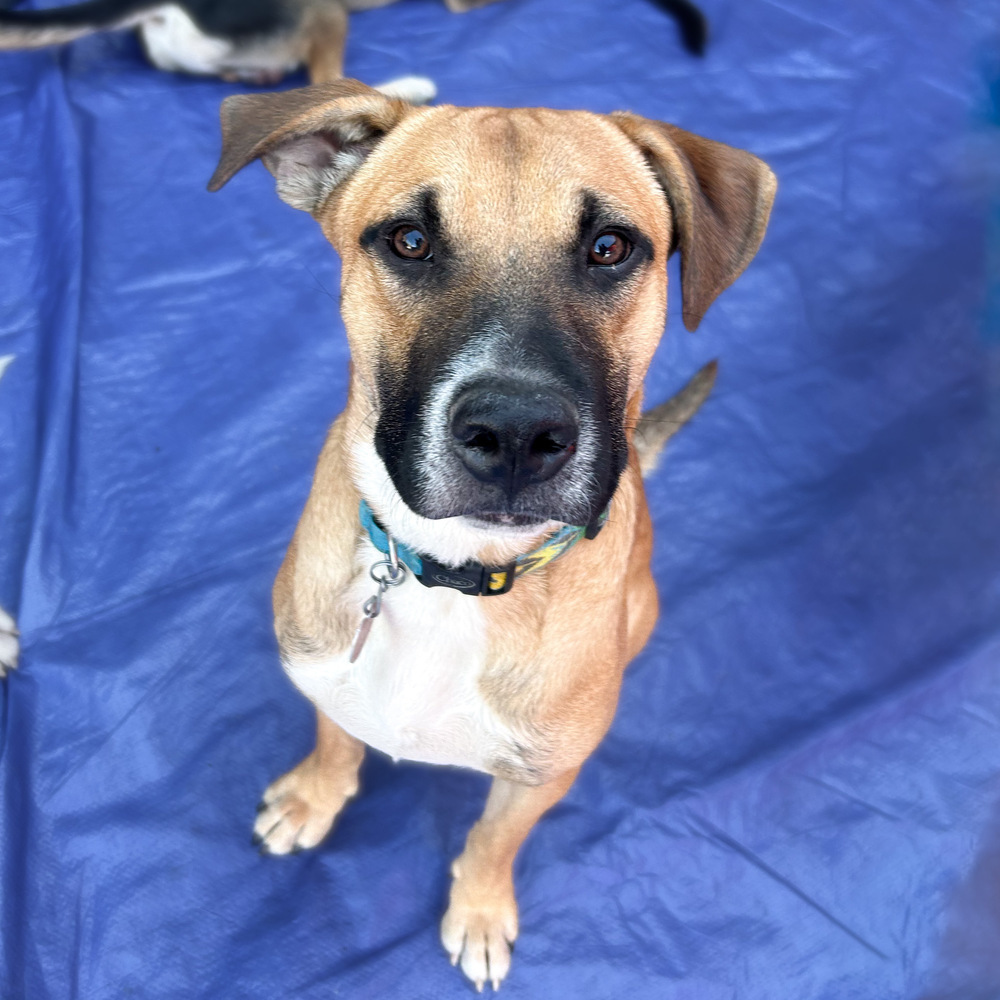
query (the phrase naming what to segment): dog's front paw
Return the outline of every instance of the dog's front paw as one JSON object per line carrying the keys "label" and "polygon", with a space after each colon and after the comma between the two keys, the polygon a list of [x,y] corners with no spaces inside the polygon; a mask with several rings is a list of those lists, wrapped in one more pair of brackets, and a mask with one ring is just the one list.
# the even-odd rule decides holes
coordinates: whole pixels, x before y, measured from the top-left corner
{"label": "dog's front paw", "polygon": [[510,969],[512,947],[518,932],[518,917],[513,885],[509,883],[501,887],[492,886],[487,890],[478,890],[463,880],[456,867],[449,906],[441,924],[441,939],[453,965],[460,964],[462,970],[480,992],[486,982],[490,982],[496,991]]}
{"label": "dog's front paw", "polygon": [[335,819],[346,803],[357,792],[357,786],[339,790],[323,782],[323,777],[312,764],[311,758],[306,758],[300,765],[277,780],[265,791],[254,827],[253,843],[260,846],[261,853],[286,854],[317,846],[329,832]]}
{"label": "dog's front paw", "polygon": [[19,634],[14,619],[0,606],[0,678],[6,677],[7,671],[16,668],[20,649],[19,644]]}

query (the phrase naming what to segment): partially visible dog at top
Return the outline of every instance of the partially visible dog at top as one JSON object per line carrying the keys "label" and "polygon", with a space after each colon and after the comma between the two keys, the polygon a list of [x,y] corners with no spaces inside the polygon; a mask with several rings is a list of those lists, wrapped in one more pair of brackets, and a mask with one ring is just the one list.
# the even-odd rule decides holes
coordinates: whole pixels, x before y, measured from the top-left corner
{"label": "partially visible dog at top", "polygon": [[[313,84],[342,78],[349,13],[389,5],[396,0],[168,0],[91,0],[76,5],[35,10],[0,10],[0,50],[20,50],[62,44],[99,31],[136,29],[150,62],[159,69],[220,77],[263,85],[275,83],[304,65]],[[676,18],[687,49],[700,55],[707,39],[706,20],[691,0],[652,0]],[[450,10],[463,13],[493,0],[444,0]]]}
{"label": "partially visible dog at top", "polygon": [[254,832],[265,853],[282,854],[318,845],[355,792],[366,744],[396,758],[474,768],[494,776],[483,814],[453,865],[450,900],[440,928],[444,949],[479,989],[506,977],[519,923],[511,870],[517,851],[539,817],[565,794],[612,722],[625,666],[644,647],[658,615],[658,600],[651,570],[652,527],[642,482],[671,431],[693,414],[712,385],[711,366],[663,409],[642,416],[643,380],[666,323],[667,257],[680,253],[683,320],[690,330],[755,256],[767,225],[777,181],[758,157],[667,124],[627,113],[452,107],[418,108],[347,80],[282,93],[232,96],[223,103],[223,150],[209,189],[216,190],[257,158],[271,171],[282,200],[313,215],[341,258],[342,310],[352,361],[347,406],[329,430],[306,505],[273,589],[275,624],[284,670],[317,709],[315,750],[265,791]]}

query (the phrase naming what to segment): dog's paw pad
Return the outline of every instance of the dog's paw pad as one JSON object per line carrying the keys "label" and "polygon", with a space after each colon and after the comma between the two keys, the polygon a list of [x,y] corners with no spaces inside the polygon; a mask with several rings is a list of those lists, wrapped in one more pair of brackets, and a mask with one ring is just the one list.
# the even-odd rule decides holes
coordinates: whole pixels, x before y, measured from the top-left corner
{"label": "dog's paw pad", "polygon": [[252,843],[260,848],[262,854],[292,854],[318,845],[328,834],[337,816],[350,796],[346,794],[318,794],[314,782],[302,779],[292,770],[268,788],[261,803],[257,806],[257,816],[254,824]]}
{"label": "dog's paw pad", "polygon": [[19,634],[14,619],[0,607],[0,678],[4,677],[8,671],[16,668],[20,651]]}
{"label": "dog's paw pad", "polygon": [[513,943],[517,935],[517,914],[515,901],[511,898],[501,903],[478,907],[453,900],[442,922],[441,939],[453,965],[459,965],[479,993],[488,982],[497,991],[510,968]]}

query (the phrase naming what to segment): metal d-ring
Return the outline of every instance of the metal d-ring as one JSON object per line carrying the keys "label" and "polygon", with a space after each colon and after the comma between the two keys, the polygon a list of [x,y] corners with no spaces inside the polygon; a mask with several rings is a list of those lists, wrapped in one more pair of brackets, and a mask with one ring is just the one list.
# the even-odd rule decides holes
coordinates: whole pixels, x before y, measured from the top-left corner
{"label": "metal d-ring", "polygon": [[[386,534],[389,551],[386,559],[374,563],[370,568],[370,577],[380,586],[380,592],[390,587],[394,587],[404,582],[407,566],[399,561],[397,547],[393,536],[387,530]],[[376,571],[381,567],[385,567],[385,574]]]}

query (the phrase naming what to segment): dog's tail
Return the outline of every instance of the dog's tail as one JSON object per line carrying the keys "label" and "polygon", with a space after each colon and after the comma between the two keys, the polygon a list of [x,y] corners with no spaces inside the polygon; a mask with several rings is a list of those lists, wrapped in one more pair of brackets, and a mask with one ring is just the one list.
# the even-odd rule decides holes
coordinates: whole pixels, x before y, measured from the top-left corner
{"label": "dog's tail", "polygon": [[151,11],[164,5],[162,0],[89,0],[72,6],[34,10],[0,10],[0,50],[30,49],[67,43],[94,32],[134,27]]}
{"label": "dog's tail", "polygon": [[707,19],[700,9],[690,0],[651,0],[654,4],[673,16],[677,22],[684,45],[692,53],[700,56],[704,54],[709,32]]}
{"label": "dog's tail", "polygon": [[656,469],[665,446],[669,439],[694,416],[711,392],[717,373],[717,361],[711,361],[699,370],[677,394],[642,415],[639,420],[633,441],[639,457],[641,473],[645,477]]}

